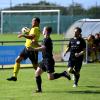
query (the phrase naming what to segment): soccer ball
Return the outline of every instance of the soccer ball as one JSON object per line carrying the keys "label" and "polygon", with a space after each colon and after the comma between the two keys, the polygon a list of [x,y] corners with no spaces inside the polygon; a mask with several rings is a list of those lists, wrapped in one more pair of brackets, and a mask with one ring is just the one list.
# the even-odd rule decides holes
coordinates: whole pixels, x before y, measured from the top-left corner
{"label": "soccer ball", "polygon": [[21,30],[21,33],[24,34],[28,34],[30,31],[31,30],[27,27],[23,27]]}

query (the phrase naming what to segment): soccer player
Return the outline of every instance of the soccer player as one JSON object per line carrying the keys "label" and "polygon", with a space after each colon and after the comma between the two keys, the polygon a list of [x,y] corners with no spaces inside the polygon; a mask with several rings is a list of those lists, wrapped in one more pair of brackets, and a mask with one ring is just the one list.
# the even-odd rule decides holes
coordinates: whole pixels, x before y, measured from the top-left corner
{"label": "soccer player", "polygon": [[[16,59],[15,66],[14,64],[13,76],[9,78],[6,79],[9,81],[17,81],[17,77],[20,67],[20,63],[22,60],[26,60],[28,58],[31,60],[33,67],[36,71],[38,63],[38,52],[36,51],[28,51],[28,48],[31,47],[33,48],[39,46],[37,45],[40,35],[41,31],[40,33],[39,23],[40,25],[40,19],[37,17],[36,17],[32,19],[32,27],[29,33],[30,34],[20,34],[19,33],[18,38],[22,38],[22,37],[26,38],[26,40],[25,47],[20,54]],[[32,41],[33,39],[35,43],[33,44],[35,45],[32,45]]]}
{"label": "soccer player", "polygon": [[[54,66],[55,62],[54,61],[52,52],[53,48],[52,39],[51,41],[50,35],[52,31],[52,28],[47,26],[48,27],[44,27],[43,32],[44,38],[41,46],[33,49],[35,51],[42,51],[43,59],[40,63],[35,73],[36,75],[36,80],[37,88],[36,92],[42,92],[41,83],[42,85],[41,75],[42,73],[47,71],[48,79],[51,80],[57,79],[61,77],[64,77],[69,79],[70,81],[70,75],[65,71],[61,73],[54,73]],[[31,48],[30,50],[32,50]]]}
{"label": "soccer player", "polygon": [[82,66],[83,56],[85,51],[86,45],[85,41],[82,37],[81,34],[82,36],[81,32],[82,32],[81,28],[77,27],[74,29],[74,37],[70,39],[68,47],[64,55],[64,57],[69,50],[70,54],[70,55],[68,63],[68,70],[70,74],[71,72],[74,76],[74,83],[73,87],[77,87],[78,86],[78,82],[80,77],[80,71]]}

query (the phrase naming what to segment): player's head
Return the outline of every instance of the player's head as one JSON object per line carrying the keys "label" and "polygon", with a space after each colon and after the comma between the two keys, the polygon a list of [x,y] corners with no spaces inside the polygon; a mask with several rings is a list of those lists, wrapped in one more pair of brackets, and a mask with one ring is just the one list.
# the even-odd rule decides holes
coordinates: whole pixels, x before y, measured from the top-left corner
{"label": "player's head", "polygon": [[40,18],[36,17],[35,16],[32,20],[32,27],[37,26],[39,26],[40,22]]}
{"label": "player's head", "polygon": [[77,37],[81,37],[82,34],[80,33],[82,32],[81,28],[77,27],[75,27],[74,32],[74,36]]}
{"label": "player's head", "polygon": [[44,26],[43,32],[44,37],[45,36],[49,36],[52,32],[52,27],[46,26],[45,28]]}

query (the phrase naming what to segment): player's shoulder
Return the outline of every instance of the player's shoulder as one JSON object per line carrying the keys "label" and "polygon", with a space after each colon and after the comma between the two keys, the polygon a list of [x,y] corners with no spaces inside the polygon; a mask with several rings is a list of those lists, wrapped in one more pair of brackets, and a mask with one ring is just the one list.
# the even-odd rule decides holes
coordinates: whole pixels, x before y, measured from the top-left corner
{"label": "player's shoulder", "polygon": [[84,42],[85,42],[85,39],[81,37],[80,40]]}
{"label": "player's shoulder", "polygon": [[74,38],[70,38],[70,42],[76,40]]}
{"label": "player's shoulder", "polygon": [[38,27],[32,27],[30,31],[30,34],[38,34],[36,33],[40,34],[41,32],[40,33],[40,28]]}
{"label": "player's shoulder", "polygon": [[44,42],[52,42],[52,39],[50,38],[44,38]]}
{"label": "player's shoulder", "polygon": [[32,27],[31,30],[40,30],[40,28],[38,27]]}

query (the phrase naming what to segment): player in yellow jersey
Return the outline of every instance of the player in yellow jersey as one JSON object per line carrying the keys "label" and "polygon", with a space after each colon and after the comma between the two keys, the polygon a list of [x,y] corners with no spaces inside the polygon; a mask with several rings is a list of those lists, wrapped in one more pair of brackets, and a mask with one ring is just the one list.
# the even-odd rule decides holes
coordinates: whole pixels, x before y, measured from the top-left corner
{"label": "player in yellow jersey", "polygon": [[[38,42],[40,35],[41,31],[40,33],[39,23],[40,25],[40,20],[37,16],[36,18],[33,18],[32,21],[32,27],[29,33],[30,34],[20,34],[19,33],[18,38],[22,38],[22,37],[26,38],[25,48],[24,48],[20,54],[16,59],[15,66],[14,64],[13,76],[9,78],[6,79],[9,81],[17,81],[17,77],[20,67],[20,63],[22,60],[26,60],[28,57],[30,59],[35,70],[36,70],[38,63],[38,52],[30,51],[29,52],[28,48],[31,47],[33,48],[38,46]],[[34,46],[33,44],[34,41]]]}

